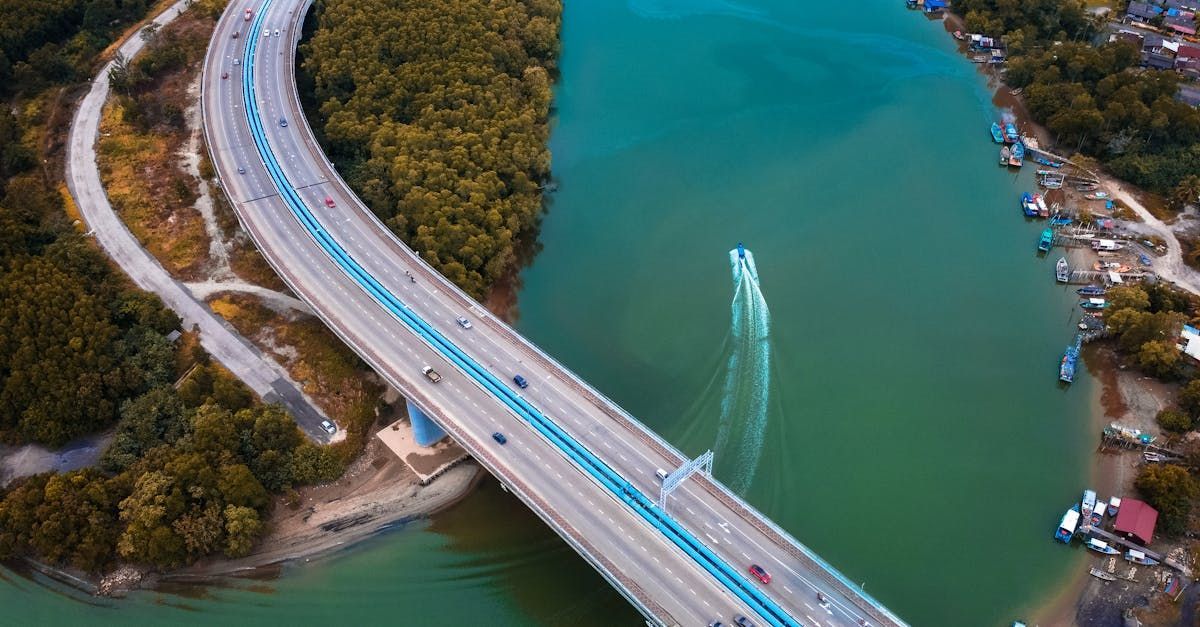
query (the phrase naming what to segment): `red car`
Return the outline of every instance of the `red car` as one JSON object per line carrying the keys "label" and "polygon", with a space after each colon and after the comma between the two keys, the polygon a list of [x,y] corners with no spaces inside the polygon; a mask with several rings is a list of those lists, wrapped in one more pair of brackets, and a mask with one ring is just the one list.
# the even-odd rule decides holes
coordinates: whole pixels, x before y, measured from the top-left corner
{"label": "red car", "polygon": [[769,584],[771,580],[770,574],[757,564],[752,564],[749,568],[749,572],[756,578],[764,584]]}
{"label": "red car", "polygon": [[221,78],[223,79],[227,79],[228,77],[228,72],[223,72]]}
{"label": "red car", "polygon": [[244,20],[249,22],[252,18],[252,11],[250,8],[246,8],[244,14]]}
{"label": "red car", "polygon": [[330,208],[332,208],[336,206],[335,202],[331,197],[327,196],[324,200],[325,205]]}

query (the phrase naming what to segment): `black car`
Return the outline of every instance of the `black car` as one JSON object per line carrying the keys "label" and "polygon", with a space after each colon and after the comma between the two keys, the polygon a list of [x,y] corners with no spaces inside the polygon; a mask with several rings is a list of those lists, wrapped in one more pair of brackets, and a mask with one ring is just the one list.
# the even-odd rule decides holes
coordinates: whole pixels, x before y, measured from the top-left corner
{"label": "black car", "polygon": [[740,615],[735,618],[735,622],[742,627],[755,627],[755,623],[745,616]]}
{"label": "black car", "polygon": [[492,438],[497,442],[502,445],[506,444],[507,440],[503,434],[499,432],[492,433]]}
{"label": "black car", "polygon": [[289,125],[288,124],[285,118],[281,117],[279,121],[279,125],[282,127],[286,127]]}

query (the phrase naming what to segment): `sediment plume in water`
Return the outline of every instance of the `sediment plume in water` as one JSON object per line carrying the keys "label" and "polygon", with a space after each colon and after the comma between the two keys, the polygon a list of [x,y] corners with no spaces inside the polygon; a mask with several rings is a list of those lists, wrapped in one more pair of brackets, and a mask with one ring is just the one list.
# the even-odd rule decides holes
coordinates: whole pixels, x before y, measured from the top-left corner
{"label": "sediment plume in water", "polygon": [[762,452],[768,414],[771,363],[770,326],[770,312],[761,290],[753,254],[746,249],[744,260],[738,256],[738,249],[729,252],[734,291],[732,303],[730,341],[715,449],[718,464],[730,469],[728,483],[735,492],[744,493],[753,481]]}

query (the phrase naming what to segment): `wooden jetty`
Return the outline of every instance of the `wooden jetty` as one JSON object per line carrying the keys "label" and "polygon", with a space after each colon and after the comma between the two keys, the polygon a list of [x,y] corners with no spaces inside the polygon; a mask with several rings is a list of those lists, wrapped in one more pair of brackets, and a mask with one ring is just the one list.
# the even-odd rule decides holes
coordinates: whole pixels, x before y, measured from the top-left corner
{"label": "wooden jetty", "polygon": [[[1108,285],[1110,271],[1076,270],[1072,270],[1068,283],[1073,284],[1087,284],[1100,283]],[[1155,275],[1148,272],[1127,272],[1125,273],[1118,273],[1123,281],[1139,281]]]}
{"label": "wooden jetty", "polygon": [[1079,533],[1085,537],[1089,535],[1101,537],[1109,541],[1134,550],[1140,551],[1149,557],[1186,575],[1191,578],[1191,569],[1161,554],[1139,545],[1117,535],[1100,528],[1089,525],[1083,525]]}

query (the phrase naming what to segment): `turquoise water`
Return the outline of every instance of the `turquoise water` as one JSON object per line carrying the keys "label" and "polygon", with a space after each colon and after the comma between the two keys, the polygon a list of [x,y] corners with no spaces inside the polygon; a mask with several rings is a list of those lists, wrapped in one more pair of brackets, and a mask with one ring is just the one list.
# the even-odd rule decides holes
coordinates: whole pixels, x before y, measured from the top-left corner
{"label": "turquoise water", "polygon": [[[997,168],[986,126],[994,117],[988,87],[941,29],[894,1],[812,5],[787,1],[641,0],[624,3],[566,3],[562,66],[552,147],[558,184],[541,234],[544,248],[522,277],[519,329],[691,455],[716,446],[716,473],[774,519],[914,625],[1001,625],[1041,602],[1079,556],[1049,540],[1062,510],[1083,486],[1092,439],[1086,413],[1092,381],[1084,374],[1070,390],[1056,385],[1057,362],[1072,333],[1073,297],[1053,284],[1053,260],[1033,255],[1040,226],[1021,221],[1016,199],[1033,181]],[[153,592],[102,605],[18,578],[0,584],[1,623],[179,624],[371,624],[398,620],[423,624],[639,624],[623,600],[517,502],[490,484],[454,510],[369,542],[342,556],[289,570],[281,579],[205,590],[201,598]],[[730,357],[745,340],[730,324],[735,306],[729,252],[740,240],[753,251],[769,319],[766,358],[728,385]],[[722,406],[749,377],[766,389],[765,400],[748,393],[731,406],[722,438]]]}

